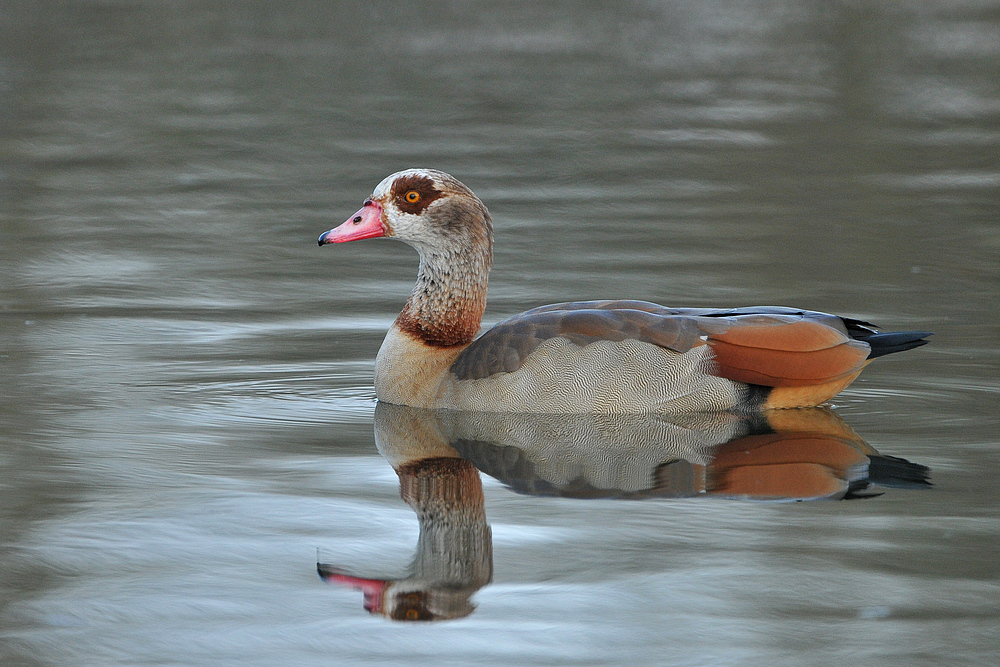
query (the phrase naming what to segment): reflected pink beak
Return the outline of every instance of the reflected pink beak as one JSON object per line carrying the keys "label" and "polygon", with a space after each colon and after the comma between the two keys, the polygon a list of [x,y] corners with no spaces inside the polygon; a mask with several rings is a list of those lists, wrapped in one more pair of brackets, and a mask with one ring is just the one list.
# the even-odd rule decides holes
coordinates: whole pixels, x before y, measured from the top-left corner
{"label": "reflected pink beak", "polygon": [[347,586],[362,591],[364,595],[363,605],[366,611],[379,614],[382,610],[384,589],[390,584],[388,580],[370,579],[356,577],[323,569],[323,566],[319,566],[319,573],[323,581]]}
{"label": "reflected pink beak", "polygon": [[372,200],[366,200],[362,208],[341,225],[321,235],[317,241],[320,246],[331,243],[339,243],[369,238],[385,236],[385,229],[382,223],[382,207],[379,203]]}

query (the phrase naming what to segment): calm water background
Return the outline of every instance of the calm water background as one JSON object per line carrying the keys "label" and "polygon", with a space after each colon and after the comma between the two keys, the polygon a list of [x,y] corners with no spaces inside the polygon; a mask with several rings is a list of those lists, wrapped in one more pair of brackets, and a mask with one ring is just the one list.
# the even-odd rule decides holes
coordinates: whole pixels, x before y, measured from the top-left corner
{"label": "calm water background", "polygon": [[[999,341],[1000,337],[1000,5],[995,2],[776,2],[454,3],[0,2],[0,369],[0,662],[6,665],[489,664],[802,664],[979,665],[1000,661]],[[373,446],[373,356],[415,277],[415,253],[384,240],[318,249],[314,238],[353,212],[382,176],[410,165],[443,168],[472,186],[494,213],[497,243],[488,320],[546,302],[591,298],[639,298],[675,305],[793,304],[936,333],[931,346],[880,361],[834,403],[840,415],[879,451],[931,466],[933,490],[894,490],[867,501],[775,504],[715,500],[587,501],[522,496],[484,477],[496,572],[467,619],[434,624],[398,624],[364,613],[360,593],[320,583],[315,574],[315,552],[363,575],[399,576],[413,557],[419,527],[392,469]]]}

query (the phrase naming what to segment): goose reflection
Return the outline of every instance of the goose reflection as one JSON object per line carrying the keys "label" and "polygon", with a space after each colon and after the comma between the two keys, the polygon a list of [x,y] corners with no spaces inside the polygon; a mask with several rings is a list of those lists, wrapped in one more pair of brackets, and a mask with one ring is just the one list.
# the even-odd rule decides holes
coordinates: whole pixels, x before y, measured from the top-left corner
{"label": "goose reflection", "polygon": [[482,484],[478,470],[449,445],[437,415],[428,411],[380,403],[376,407],[375,439],[378,449],[393,467],[399,477],[401,498],[416,512],[420,526],[417,549],[407,577],[397,580],[356,577],[329,565],[318,563],[318,572],[324,581],[351,586],[364,591],[364,608],[371,613],[395,620],[443,620],[465,617],[475,609],[469,598],[493,579],[492,533],[486,520]]}
{"label": "goose reflection", "polygon": [[379,403],[375,413],[375,439],[378,449],[399,475],[401,496],[416,512],[421,529],[417,550],[406,577],[396,580],[358,577],[332,565],[318,563],[319,575],[326,581],[363,590],[365,610],[396,620],[439,620],[460,618],[473,612],[472,595],[492,580],[492,532],[486,520],[480,470],[519,493],[542,496],[633,499],[708,496],[767,501],[836,500],[880,495],[875,486],[918,488],[929,486],[927,467],[898,458],[880,455],[832,411],[823,408],[778,411],[747,416],[724,413],[681,415],[556,415],[436,411]]}

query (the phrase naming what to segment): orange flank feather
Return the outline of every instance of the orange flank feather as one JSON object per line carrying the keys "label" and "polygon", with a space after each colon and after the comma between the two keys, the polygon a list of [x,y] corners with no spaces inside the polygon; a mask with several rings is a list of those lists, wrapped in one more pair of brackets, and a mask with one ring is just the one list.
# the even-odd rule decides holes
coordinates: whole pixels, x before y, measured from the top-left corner
{"label": "orange flank feather", "polygon": [[821,322],[811,319],[805,319],[800,315],[768,315],[751,316],[740,316],[734,325],[723,333],[711,333],[710,339],[744,346],[768,349],[805,352],[828,349],[852,340],[846,333],[835,328],[825,321]]}
{"label": "orange flank feather", "polygon": [[708,334],[707,342],[713,349],[717,375],[740,382],[773,387],[800,387],[829,384],[860,371],[871,350],[866,343],[854,340],[825,323],[801,319],[789,323],[783,322],[772,316],[753,321],[743,320],[723,333]]}

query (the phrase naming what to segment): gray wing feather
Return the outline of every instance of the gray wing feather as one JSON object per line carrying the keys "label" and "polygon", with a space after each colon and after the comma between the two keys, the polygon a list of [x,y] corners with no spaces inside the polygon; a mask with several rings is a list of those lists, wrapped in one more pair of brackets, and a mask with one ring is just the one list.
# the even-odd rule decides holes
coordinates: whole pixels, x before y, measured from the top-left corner
{"label": "gray wing feather", "polygon": [[450,369],[458,380],[481,379],[500,372],[513,373],[541,343],[553,337],[563,337],[582,347],[599,340],[621,341],[632,338],[682,353],[701,343],[705,336],[724,333],[739,322],[778,320],[786,322],[801,318],[818,321],[848,334],[875,332],[873,325],[823,313],[783,307],[771,306],[724,309],[698,308],[670,308],[649,302],[626,300],[611,300],[553,304],[530,310],[500,322],[471,344],[460,354]]}

